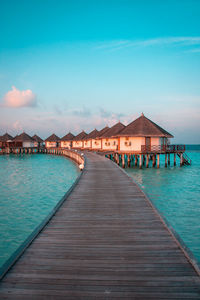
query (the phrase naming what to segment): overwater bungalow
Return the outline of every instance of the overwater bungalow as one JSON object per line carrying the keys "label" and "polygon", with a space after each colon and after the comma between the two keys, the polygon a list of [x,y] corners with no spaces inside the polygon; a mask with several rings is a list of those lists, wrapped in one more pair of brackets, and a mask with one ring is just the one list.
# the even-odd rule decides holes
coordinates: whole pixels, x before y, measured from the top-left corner
{"label": "overwater bungalow", "polygon": [[113,126],[103,134],[101,135],[102,145],[101,150],[104,151],[114,151],[118,150],[118,138],[117,136],[125,127],[126,126],[119,122]]}
{"label": "overwater bungalow", "polygon": [[36,135],[32,136],[32,138],[34,141],[34,147],[35,147],[39,148],[43,146],[43,141],[39,136],[35,134]]}
{"label": "overwater bungalow", "polygon": [[74,138],[72,142],[72,148],[77,149],[82,149],[83,147],[84,139],[87,135],[88,134],[84,132],[86,131],[83,131],[76,136]]}
{"label": "overwater bungalow", "polygon": [[98,136],[99,132],[99,131],[95,129],[89,133],[83,140],[83,148],[86,149],[92,149],[92,140],[96,138]]}
{"label": "overwater bungalow", "polygon": [[99,151],[102,149],[102,139],[100,137],[109,130],[109,127],[107,126],[105,127],[99,131],[97,136],[94,139],[93,137],[91,141],[92,145],[92,150]]}
{"label": "overwater bungalow", "polygon": [[24,132],[19,135],[15,136],[13,140],[12,147],[15,146],[13,147],[24,148],[31,148],[35,147],[34,145],[34,141],[31,136]]}
{"label": "overwater bungalow", "polygon": [[48,137],[45,141],[45,144],[46,148],[55,148],[60,146],[60,139],[57,135],[53,134],[52,135]]}
{"label": "overwater bungalow", "polygon": [[2,136],[0,136],[0,147],[2,148],[9,147],[9,146],[13,141],[13,137],[7,133],[6,133]]}
{"label": "overwater bungalow", "polygon": [[152,121],[144,116],[142,112],[141,116],[132,122],[116,135],[119,140],[118,147],[118,151],[127,153],[129,152],[140,153],[147,152],[153,150],[161,151],[165,151],[166,147],[169,143],[169,139],[174,137],[168,132]]}
{"label": "overwater bungalow", "polygon": [[72,142],[74,138],[74,135],[73,134],[69,132],[69,133],[64,136],[61,138],[61,143],[60,141],[61,148],[71,149],[72,145]]}

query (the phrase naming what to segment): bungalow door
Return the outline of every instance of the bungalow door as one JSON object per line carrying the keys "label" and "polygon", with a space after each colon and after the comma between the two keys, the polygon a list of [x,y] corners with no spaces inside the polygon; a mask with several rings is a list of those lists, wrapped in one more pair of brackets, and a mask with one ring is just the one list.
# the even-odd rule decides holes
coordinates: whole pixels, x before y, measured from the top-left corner
{"label": "bungalow door", "polygon": [[151,149],[151,138],[149,137],[145,137],[145,147],[147,151],[150,151]]}

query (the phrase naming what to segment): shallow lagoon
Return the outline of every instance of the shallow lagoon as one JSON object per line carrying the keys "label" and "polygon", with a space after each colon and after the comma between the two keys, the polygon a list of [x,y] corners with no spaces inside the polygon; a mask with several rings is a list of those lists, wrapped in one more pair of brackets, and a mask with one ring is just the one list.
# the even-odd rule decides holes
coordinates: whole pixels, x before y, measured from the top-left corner
{"label": "shallow lagoon", "polygon": [[187,153],[192,160],[192,165],[190,166],[179,167],[179,159],[177,159],[177,167],[172,166],[173,162],[173,156],[171,156],[171,166],[166,168],[164,166],[164,156],[161,155],[161,169],[151,168],[144,168],[141,170],[134,167],[125,169],[128,174],[138,183],[156,207],[166,219],[182,239],[186,245],[192,252],[199,264],[200,262],[200,151],[196,150],[197,151],[187,151]]}
{"label": "shallow lagoon", "polygon": [[65,157],[40,154],[35,154],[31,155],[4,155],[0,156],[0,215],[0,268],[6,261],[21,244],[45,218],[61,199],[76,179],[79,173],[79,171],[75,163]]}

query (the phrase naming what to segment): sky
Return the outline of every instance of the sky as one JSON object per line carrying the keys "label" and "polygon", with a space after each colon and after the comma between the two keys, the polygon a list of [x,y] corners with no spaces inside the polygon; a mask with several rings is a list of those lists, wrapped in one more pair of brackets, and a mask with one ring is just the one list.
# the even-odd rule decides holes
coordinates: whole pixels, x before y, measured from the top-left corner
{"label": "sky", "polygon": [[95,128],[100,129],[107,125],[111,126],[120,121],[126,125],[144,113],[144,115],[174,135],[173,143],[200,144],[200,0],[194,0],[104,0],[41,0],[0,0],[0,135],[6,132],[15,135],[24,131],[31,135],[37,134],[44,138],[55,132],[60,138],[70,131],[74,134],[78,134],[82,130],[89,132]]}

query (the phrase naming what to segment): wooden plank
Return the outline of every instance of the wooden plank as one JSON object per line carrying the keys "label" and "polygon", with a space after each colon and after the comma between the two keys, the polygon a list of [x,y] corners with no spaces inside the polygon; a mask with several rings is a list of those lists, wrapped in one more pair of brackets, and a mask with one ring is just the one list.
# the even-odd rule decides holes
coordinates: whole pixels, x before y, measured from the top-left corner
{"label": "wooden plank", "polygon": [[56,214],[0,283],[0,299],[7,299],[109,299],[200,299],[200,278],[178,245],[135,183],[116,165],[104,157],[91,153],[86,153],[87,164],[83,174],[76,187]]}

